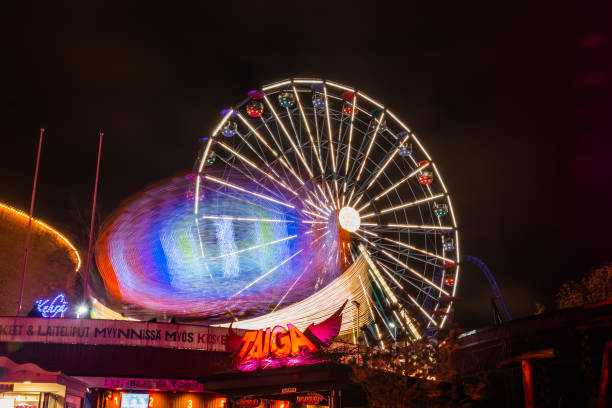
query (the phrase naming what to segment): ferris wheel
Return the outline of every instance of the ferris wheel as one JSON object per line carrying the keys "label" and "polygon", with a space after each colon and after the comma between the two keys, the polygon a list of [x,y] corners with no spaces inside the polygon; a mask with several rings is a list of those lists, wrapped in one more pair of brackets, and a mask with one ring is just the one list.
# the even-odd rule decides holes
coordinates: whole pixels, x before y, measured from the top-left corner
{"label": "ferris wheel", "polygon": [[[221,119],[209,137],[203,139],[189,193],[207,271],[238,283],[230,298],[242,303],[249,294],[265,298],[265,306],[258,315],[287,311],[316,313],[328,302],[346,302],[366,326],[363,340],[372,342],[397,341],[404,334],[410,338],[418,338],[445,325],[452,308],[459,275],[459,235],[450,197],[437,166],[413,132],[386,107],[357,89],[330,81],[315,79],[292,79],[273,83],[251,91],[243,101],[223,111]],[[251,273],[242,274],[246,262]],[[349,295],[338,293],[350,286]],[[254,325],[259,323],[257,314],[253,314]]]}

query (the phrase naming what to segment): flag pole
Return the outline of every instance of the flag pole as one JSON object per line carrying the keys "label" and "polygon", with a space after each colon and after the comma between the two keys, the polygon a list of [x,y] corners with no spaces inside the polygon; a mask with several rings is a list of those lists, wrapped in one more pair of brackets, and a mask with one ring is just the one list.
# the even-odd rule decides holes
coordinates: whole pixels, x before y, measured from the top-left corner
{"label": "flag pole", "polygon": [[18,303],[17,316],[21,313],[22,307],[25,276],[26,271],[28,254],[31,234],[31,228],[32,220],[35,198],[39,165],[41,149],[43,138],[44,128],[40,128],[40,134],[37,155],[33,187],[29,216],[25,247],[19,294],[19,299]]}
{"label": "flag pole", "polygon": [[83,303],[86,305],[88,302],[88,286],[89,268],[91,260],[91,254],[93,238],[94,225],[96,205],[97,194],[99,175],[103,137],[104,133],[100,132],[99,135],[99,146],[97,162],[97,166],[95,183],[91,217],[90,230],[88,250],[87,256],[87,260],[85,270],[85,280],[83,294]]}

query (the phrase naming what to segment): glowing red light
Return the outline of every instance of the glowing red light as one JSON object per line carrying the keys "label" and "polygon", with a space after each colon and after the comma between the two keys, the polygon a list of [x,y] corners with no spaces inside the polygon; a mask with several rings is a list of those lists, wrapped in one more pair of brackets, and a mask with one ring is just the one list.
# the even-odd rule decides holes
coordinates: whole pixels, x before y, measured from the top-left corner
{"label": "glowing red light", "polygon": [[354,98],[354,93],[349,91],[342,93],[342,97],[344,100],[352,102]]}
{"label": "glowing red light", "polygon": [[343,109],[343,113],[347,115],[351,115],[353,112],[354,109],[355,114],[359,113],[357,108],[353,109],[352,107],[352,104],[348,104],[348,103],[344,105]]}
{"label": "glowing red light", "polygon": [[418,180],[421,184],[426,185],[431,184],[433,181],[433,173],[432,173],[428,171],[424,171],[418,176]]}

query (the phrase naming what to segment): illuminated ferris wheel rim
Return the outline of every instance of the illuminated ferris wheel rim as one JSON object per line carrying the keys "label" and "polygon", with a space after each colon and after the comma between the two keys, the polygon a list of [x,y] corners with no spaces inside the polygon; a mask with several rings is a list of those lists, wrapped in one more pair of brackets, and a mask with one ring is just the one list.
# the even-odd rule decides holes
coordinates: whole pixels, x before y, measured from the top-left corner
{"label": "illuminated ferris wheel rim", "polygon": [[[403,140],[385,162],[376,170],[377,174],[367,187],[361,189],[360,193],[350,196],[346,203],[341,203],[337,197],[335,205],[333,194],[323,194],[325,189],[317,185],[324,198],[310,205],[310,209],[319,208],[322,214],[328,215],[332,211],[336,212],[340,226],[348,232],[353,233],[359,230],[363,237],[361,241],[364,245],[373,244],[365,236],[369,233],[360,228],[368,224],[371,218],[380,215],[380,210],[374,211],[365,211],[371,204],[392,191],[408,178],[414,176],[428,166],[435,176],[436,181],[440,184],[442,191],[434,196],[429,185],[425,186],[430,194],[427,198],[415,201],[404,206],[417,205],[439,199],[444,200],[447,205],[452,225],[448,228],[442,226],[440,221],[437,225],[401,225],[406,228],[417,228],[426,227],[432,230],[444,230],[452,232],[454,239],[454,257],[440,256],[414,247],[410,249],[440,258],[445,262],[454,264],[453,284],[452,289],[446,290],[442,289],[442,283],[434,286],[449,297],[454,298],[458,284],[460,254],[458,229],[450,197],[441,175],[437,167],[429,154],[411,130],[401,120],[382,104],[373,99],[363,92],[348,86],[328,80],[295,78],[264,85],[261,89],[261,99],[266,103],[261,105],[269,108],[274,115],[267,118],[267,122],[281,122],[282,130],[290,141],[298,159],[303,163],[307,173],[307,180],[321,180],[321,184],[338,180],[346,182],[351,155],[357,149],[349,143],[345,153],[349,156],[346,160],[346,173],[343,178],[341,174],[340,163],[334,162],[334,145],[339,156],[342,143],[339,134],[337,141],[332,138],[330,101],[333,99],[342,101],[342,97],[332,94],[331,90],[354,94],[352,101],[352,110],[350,114],[350,134],[353,135],[353,125],[358,121],[367,122],[357,118],[357,112],[366,114],[369,120],[378,120],[370,146],[362,162],[360,174],[370,159],[367,155],[374,144],[380,125],[383,121],[391,120],[401,131],[396,134],[405,133]],[[378,179],[395,156],[396,157],[401,145],[409,140],[416,144],[424,156],[427,163],[421,166],[411,157],[412,161],[417,165],[417,169],[412,173],[377,196],[364,203],[358,203],[357,198],[361,199],[372,184]],[[234,117],[239,124],[244,125],[248,128],[248,133],[243,137],[252,136],[264,125],[269,132],[265,119],[261,118],[263,125],[254,126],[249,124],[249,119],[239,112],[240,107],[253,98],[246,98],[237,108],[228,108],[203,146],[203,153],[196,167],[197,173],[202,177],[196,177],[195,184],[195,196],[199,197],[202,192],[202,183],[206,181],[224,185],[224,180],[216,179],[203,173],[204,168],[215,141],[224,149],[235,154],[239,154],[227,147],[223,141],[216,139],[224,126]],[[283,92],[294,93],[298,112],[295,116],[303,118],[309,136],[313,151],[318,149],[318,154],[314,153],[318,162],[308,164],[304,154],[300,153],[302,146],[297,135],[298,143],[294,145],[289,134],[291,129],[287,130],[282,124],[281,119],[289,117],[290,113],[276,113],[268,97]],[[306,119],[311,110],[317,116],[317,112],[324,112],[327,123],[329,140],[324,140],[321,133],[321,141],[317,132],[318,148],[316,146]],[[307,87],[318,86],[325,99],[325,105],[323,109],[310,108],[303,105],[301,95],[314,91]],[[331,149],[331,161],[333,169],[333,174],[328,173],[323,169],[328,167],[329,163],[322,164],[320,156],[323,156],[322,146],[327,143],[328,152]],[[357,100],[364,100],[382,112],[377,119],[357,104]],[[438,327],[443,327],[455,300],[451,299],[444,314],[439,314],[441,321],[436,322],[429,314],[429,319]],[[286,151],[280,150],[280,154],[276,154],[276,164],[281,163],[287,167],[288,160],[285,155]],[[200,215],[199,201],[194,199],[194,211],[196,218]],[[304,171],[298,171],[292,176],[298,180],[304,175]],[[356,128],[366,138],[369,128],[364,132]],[[382,211],[392,212],[394,208],[390,207]],[[312,222],[321,222],[315,217]],[[340,193],[337,185],[335,192]],[[383,272],[388,274],[383,265]],[[301,165],[297,162],[296,169]],[[346,183],[343,191],[346,193]],[[327,204],[325,210],[321,207]],[[438,301],[435,310],[440,305]],[[388,130],[392,126],[386,126]],[[318,168],[321,172],[317,173]]]}

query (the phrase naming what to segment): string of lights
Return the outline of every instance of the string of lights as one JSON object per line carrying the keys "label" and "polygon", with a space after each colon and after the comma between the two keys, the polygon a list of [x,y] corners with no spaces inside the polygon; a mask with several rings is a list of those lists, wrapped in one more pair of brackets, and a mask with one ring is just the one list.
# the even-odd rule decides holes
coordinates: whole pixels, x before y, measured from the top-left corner
{"label": "string of lights", "polygon": [[[75,272],[79,270],[81,266],[81,259],[78,251],[73,244],[69,241],[67,237],[62,234],[58,231],[42,221],[32,217],[32,222],[36,225],[49,232],[53,234],[57,239],[68,247],[73,255],[76,266],[75,268]],[[26,220],[29,219],[29,214],[23,211],[17,209],[6,204],[0,203],[0,208],[9,212],[10,214]]]}

